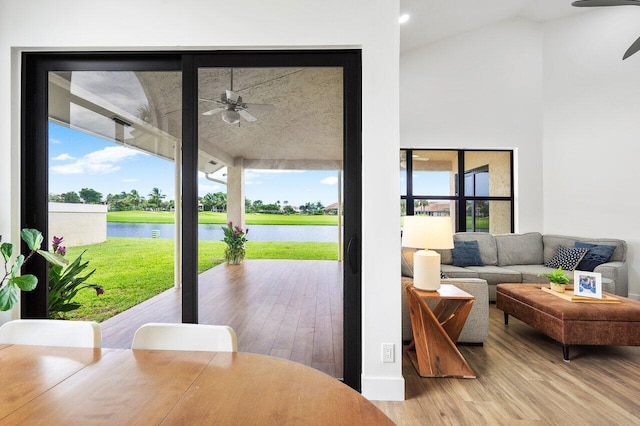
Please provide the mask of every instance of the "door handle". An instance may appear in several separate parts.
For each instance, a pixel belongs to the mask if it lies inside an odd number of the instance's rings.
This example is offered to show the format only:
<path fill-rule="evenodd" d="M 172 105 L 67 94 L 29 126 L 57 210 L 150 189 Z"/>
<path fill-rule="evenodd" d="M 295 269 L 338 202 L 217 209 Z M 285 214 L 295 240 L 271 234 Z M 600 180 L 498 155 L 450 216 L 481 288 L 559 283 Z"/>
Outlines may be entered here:
<path fill-rule="evenodd" d="M 358 259 L 359 249 L 358 238 L 355 233 L 349 240 L 347 247 L 347 256 L 348 264 L 353 274 L 359 273 L 359 264 Z"/>

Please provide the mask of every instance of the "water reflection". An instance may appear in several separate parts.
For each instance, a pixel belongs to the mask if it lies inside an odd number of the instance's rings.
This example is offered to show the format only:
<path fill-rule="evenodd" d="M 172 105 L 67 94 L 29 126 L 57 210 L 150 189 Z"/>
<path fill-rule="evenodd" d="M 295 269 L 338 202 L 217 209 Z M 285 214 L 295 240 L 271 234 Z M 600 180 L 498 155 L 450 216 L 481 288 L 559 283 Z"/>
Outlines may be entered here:
<path fill-rule="evenodd" d="M 337 226 L 303 225 L 249 225 L 248 241 L 284 241 L 307 242 L 338 242 Z M 116 223 L 108 222 L 107 227 L 107 237 L 118 237 L 151 238 L 155 232 L 159 238 L 174 238 L 174 224 Z M 223 240 L 223 232 L 220 224 L 199 224 L 198 228 L 199 240 Z"/>

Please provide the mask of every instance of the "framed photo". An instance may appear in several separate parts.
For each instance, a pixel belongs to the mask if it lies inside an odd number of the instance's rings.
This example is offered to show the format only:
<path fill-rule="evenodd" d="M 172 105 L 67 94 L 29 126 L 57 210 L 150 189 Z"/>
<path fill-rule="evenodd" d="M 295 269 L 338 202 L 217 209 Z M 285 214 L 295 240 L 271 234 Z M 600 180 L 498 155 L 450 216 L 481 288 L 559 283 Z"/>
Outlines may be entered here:
<path fill-rule="evenodd" d="M 602 282 L 601 273 L 574 270 L 574 294 L 578 296 L 597 298 L 602 298 Z"/>

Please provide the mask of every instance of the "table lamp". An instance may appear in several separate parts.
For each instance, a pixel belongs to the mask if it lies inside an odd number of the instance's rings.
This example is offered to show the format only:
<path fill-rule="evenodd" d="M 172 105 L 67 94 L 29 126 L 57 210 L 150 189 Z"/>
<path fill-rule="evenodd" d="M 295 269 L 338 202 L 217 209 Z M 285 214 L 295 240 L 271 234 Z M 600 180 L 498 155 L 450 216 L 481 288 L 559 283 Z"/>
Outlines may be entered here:
<path fill-rule="evenodd" d="M 437 291 L 440 287 L 440 254 L 430 249 L 450 249 L 454 248 L 452 230 L 451 217 L 413 216 L 405 216 L 402 237 L 402 246 L 421 249 L 414 253 L 413 262 L 414 286 L 418 289 L 428 291 Z"/>

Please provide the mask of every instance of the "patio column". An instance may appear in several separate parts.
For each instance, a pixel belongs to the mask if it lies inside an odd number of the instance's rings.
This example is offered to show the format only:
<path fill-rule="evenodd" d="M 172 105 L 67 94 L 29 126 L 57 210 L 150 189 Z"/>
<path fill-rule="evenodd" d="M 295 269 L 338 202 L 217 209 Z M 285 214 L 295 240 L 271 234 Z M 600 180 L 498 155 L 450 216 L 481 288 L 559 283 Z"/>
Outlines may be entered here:
<path fill-rule="evenodd" d="M 227 166 L 227 221 L 233 222 L 234 226 L 239 226 L 244 229 L 245 227 L 245 190 L 244 167 L 244 158 L 236 158 L 234 166 Z"/>

